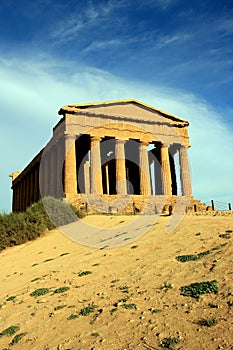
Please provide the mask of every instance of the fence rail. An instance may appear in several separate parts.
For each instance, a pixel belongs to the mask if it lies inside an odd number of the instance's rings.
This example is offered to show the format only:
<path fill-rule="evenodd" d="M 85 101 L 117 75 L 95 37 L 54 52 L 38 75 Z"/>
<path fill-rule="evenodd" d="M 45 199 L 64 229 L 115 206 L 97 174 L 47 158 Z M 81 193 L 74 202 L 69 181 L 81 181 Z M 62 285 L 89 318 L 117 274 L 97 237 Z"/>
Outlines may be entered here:
<path fill-rule="evenodd" d="M 233 203 L 221 202 L 222 201 L 212 200 L 207 200 L 209 201 L 204 201 L 204 203 L 208 206 L 212 207 L 212 210 L 222 211 L 233 210 Z"/>

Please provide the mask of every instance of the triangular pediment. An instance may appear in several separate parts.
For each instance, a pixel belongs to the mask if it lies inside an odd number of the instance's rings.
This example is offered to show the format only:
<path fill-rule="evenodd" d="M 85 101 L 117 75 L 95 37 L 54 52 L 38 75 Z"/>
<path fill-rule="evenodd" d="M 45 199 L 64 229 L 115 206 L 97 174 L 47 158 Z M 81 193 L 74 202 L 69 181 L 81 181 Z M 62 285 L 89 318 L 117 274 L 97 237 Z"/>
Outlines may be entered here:
<path fill-rule="evenodd" d="M 80 104 L 67 105 L 61 108 L 59 112 L 60 115 L 71 114 L 83 115 L 84 114 L 90 114 L 103 115 L 110 118 L 114 116 L 117 116 L 128 119 L 134 119 L 146 121 L 150 122 L 150 121 L 162 123 L 166 122 L 172 124 L 189 125 L 188 121 L 182 119 L 176 116 L 139 101 L 135 99 L 129 99 L 123 100 L 108 101 Z"/>

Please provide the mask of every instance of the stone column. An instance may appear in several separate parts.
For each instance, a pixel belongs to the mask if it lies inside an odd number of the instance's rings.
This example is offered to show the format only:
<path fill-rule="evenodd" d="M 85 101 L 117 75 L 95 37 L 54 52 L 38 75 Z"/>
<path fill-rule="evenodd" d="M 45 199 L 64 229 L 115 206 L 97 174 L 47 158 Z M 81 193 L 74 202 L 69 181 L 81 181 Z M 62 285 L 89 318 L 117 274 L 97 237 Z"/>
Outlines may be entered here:
<path fill-rule="evenodd" d="M 165 195 L 172 195 L 172 190 L 171 173 L 169 156 L 169 152 L 168 150 L 170 145 L 168 144 L 162 144 L 161 147 L 161 161 L 162 179 L 162 193 Z"/>
<path fill-rule="evenodd" d="M 64 197 L 63 184 L 63 168 L 65 155 L 64 146 L 64 137 L 63 137 L 56 141 L 57 156 L 56 161 L 56 194 L 57 198 L 62 198 Z"/>
<path fill-rule="evenodd" d="M 64 191 L 65 195 L 70 194 L 76 194 L 77 192 L 77 184 L 76 163 L 76 155 L 75 144 L 76 136 L 74 135 L 65 135 L 65 152 L 64 173 Z"/>
<path fill-rule="evenodd" d="M 30 194 L 29 198 L 31 199 L 29 199 L 30 205 L 34 203 L 34 192 L 35 188 L 34 177 L 34 171 L 33 167 L 30 171 L 29 175 L 30 183 Z"/>
<path fill-rule="evenodd" d="M 140 141 L 139 146 L 139 159 L 140 179 L 140 194 L 143 195 L 151 195 L 151 187 L 150 172 L 148 156 L 148 147 L 149 143 L 142 141 Z"/>
<path fill-rule="evenodd" d="M 89 160 L 85 161 L 84 166 L 84 192 L 85 194 L 89 194 L 90 192 L 90 170 L 89 161 L 87 161 Z"/>
<path fill-rule="evenodd" d="M 126 177 L 125 157 L 125 152 L 124 145 L 126 141 L 121 139 L 116 139 L 115 148 L 116 168 L 116 190 L 117 194 L 125 195 L 127 194 Z"/>
<path fill-rule="evenodd" d="M 101 137 L 91 136 L 90 141 L 90 178 L 90 190 L 92 194 L 103 194 L 102 178 L 101 159 L 100 149 L 100 145 Z"/>
<path fill-rule="evenodd" d="M 190 170 L 189 165 L 187 147 L 186 149 L 185 145 L 180 145 L 179 154 L 180 172 L 181 188 L 183 197 L 184 196 L 191 196 L 192 194 L 192 190 L 190 174 Z"/>
<path fill-rule="evenodd" d="M 50 155 L 50 191 L 49 191 L 51 196 L 54 197 L 56 197 L 57 187 L 57 149 L 55 145 L 54 144 L 51 148 Z"/>
<path fill-rule="evenodd" d="M 36 163 L 34 168 L 34 172 L 35 186 L 34 201 L 36 202 L 38 201 L 40 196 L 39 191 L 39 168 L 37 163 Z"/>

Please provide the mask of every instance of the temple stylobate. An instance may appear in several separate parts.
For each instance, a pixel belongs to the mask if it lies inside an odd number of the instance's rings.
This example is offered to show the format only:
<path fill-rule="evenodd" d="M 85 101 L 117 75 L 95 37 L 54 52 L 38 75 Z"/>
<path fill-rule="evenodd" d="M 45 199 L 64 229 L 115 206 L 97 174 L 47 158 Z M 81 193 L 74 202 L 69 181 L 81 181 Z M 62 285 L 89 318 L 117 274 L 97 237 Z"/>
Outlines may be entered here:
<path fill-rule="evenodd" d="M 79 208 L 88 207 L 90 212 L 131 212 L 136 210 L 141 213 L 145 208 L 152 213 L 159 207 L 167 205 L 173 206 L 179 198 L 191 198 L 192 192 L 188 156 L 188 150 L 190 146 L 188 134 L 188 122 L 168 113 L 134 99 L 93 103 L 68 105 L 61 108 L 59 112 L 61 118 L 53 130 L 53 135 L 48 143 L 26 167 L 23 171 L 11 174 L 13 194 L 13 211 L 23 211 L 34 202 L 45 196 L 51 196 L 63 199 L 74 204 Z"/>

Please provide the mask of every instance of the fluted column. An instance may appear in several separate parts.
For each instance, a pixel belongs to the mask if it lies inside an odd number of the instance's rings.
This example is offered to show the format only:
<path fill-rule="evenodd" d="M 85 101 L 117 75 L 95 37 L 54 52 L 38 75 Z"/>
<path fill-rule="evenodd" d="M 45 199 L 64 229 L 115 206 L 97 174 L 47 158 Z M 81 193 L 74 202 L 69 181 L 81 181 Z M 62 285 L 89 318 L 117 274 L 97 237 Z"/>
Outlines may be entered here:
<path fill-rule="evenodd" d="M 169 150 L 168 152 L 169 146 L 169 144 L 162 144 L 161 147 L 161 161 L 162 179 L 162 193 L 165 195 L 172 195 L 172 190 L 171 173 L 169 155 Z"/>
<path fill-rule="evenodd" d="M 64 191 L 65 195 L 70 194 L 76 194 L 77 192 L 77 184 L 76 163 L 76 155 L 75 144 L 76 136 L 72 135 L 65 135 L 65 152 L 64 173 Z"/>
<path fill-rule="evenodd" d="M 89 161 L 87 160 L 84 164 L 84 192 L 85 194 L 89 194 L 90 192 L 90 170 Z"/>
<path fill-rule="evenodd" d="M 119 194 L 126 195 L 127 193 L 126 174 L 125 159 L 125 152 L 124 145 L 126 141 L 121 139 L 116 139 L 115 148 L 116 168 L 116 190 L 117 194 Z"/>
<path fill-rule="evenodd" d="M 179 155 L 180 171 L 180 175 L 182 194 L 184 196 L 191 196 L 192 194 L 192 190 L 190 174 L 190 170 L 189 165 L 187 148 L 183 145 L 181 145 L 179 151 Z"/>
<path fill-rule="evenodd" d="M 100 149 L 100 145 L 101 137 L 91 136 L 90 143 L 90 189 L 92 194 L 96 193 L 101 194 L 103 193 L 102 179 L 101 158 Z"/>
<path fill-rule="evenodd" d="M 36 202 L 38 201 L 40 196 L 39 189 L 39 167 L 37 163 L 35 164 L 34 173 L 35 187 L 34 192 L 35 190 L 34 195 L 34 201 Z"/>
<path fill-rule="evenodd" d="M 64 195 L 63 182 L 63 173 L 64 175 L 63 169 L 65 154 L 65 147 L 64 136 L 56 141 L 57 156 L 56 161 L 56 197 L 58 198 L 62 198 Z"/>
<path fill-rule="evenodd" d="M 50 191 L 49 191 L 51 196 L 56 197 L 57 187 L 57 149 L 55 145 L 54 144 L 51 148 L 50 155 Z"/>
<path fill-rule="evenodd" d="M 140 141 L 139 148 L 139 159 L 140 179 L 140 194 L 143 195 L 150 195 L 151 193 L 151 187 L 150 172 L 148 154 L 148 147 L 149 143 L 142 141 Z"/>

